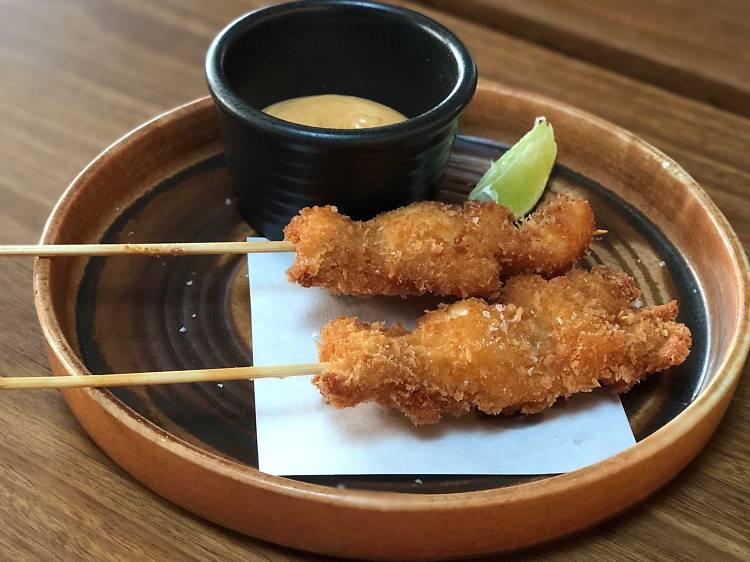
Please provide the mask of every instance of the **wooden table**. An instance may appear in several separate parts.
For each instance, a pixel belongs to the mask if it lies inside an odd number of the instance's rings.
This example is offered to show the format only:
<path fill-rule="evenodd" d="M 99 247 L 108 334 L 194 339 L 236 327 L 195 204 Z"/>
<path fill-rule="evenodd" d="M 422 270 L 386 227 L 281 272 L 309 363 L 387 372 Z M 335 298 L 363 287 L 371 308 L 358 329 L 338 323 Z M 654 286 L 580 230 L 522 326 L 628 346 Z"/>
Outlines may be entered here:
<path fill-rule="evenodd" d="M 737 230 L 747 249 L 750 244 L 750 157 L 750 63 L 750 5 L 740 0 L 634 2 L 570 0 L 430 0 L 419 8 L 448 25 L 469 45 L 483 77 L 551 96 L 591 112 L 635 132 L 678 160 L 710 193 Z M 0 4 L 0 163 L 0 240 L 5 243 L 30 243 L 36 241 L 49 211 L 72 177 L 107 144 L 151 116 L 206 93 L 202 57 L 211 38 L 225 23 L 263 1 L 202 0 L 6 0 Z M 302 560 L 321 559 L 236 535 L 187 514 L 140 486 L 102 454 L 82 431 L 57 392 L 7 392 L 0 395 L 0 560 Z M 524 560 L 627 560 L 660 559 L 745 560 L 750 559 L 750 442 L 745 438 L 750 419 L 750 383 L 745 378 L 719 430 L 704 452 L 672 483 L 642 505 L 590 531 L 513 557 Z M 0 334 L 2 375 L 46 374 L 48 369 L 32 301 L 30 260 L 3 261 L 0 271 L 4 328 Z"/>

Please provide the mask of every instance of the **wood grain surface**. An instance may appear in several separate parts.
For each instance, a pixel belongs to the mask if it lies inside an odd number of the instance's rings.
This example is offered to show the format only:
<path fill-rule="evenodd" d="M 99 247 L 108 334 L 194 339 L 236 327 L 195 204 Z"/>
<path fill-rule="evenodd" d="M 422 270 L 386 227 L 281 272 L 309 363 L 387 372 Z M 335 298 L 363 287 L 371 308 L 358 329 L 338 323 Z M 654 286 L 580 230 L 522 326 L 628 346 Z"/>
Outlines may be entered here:
<path fill-rule="evenodd" d="M 202 57 L 212 37 L 225 23 L 263 1 L 137 0 L 6 0 L 0 4 L 0 124 L 0 242 L 35 243 L 50 209 L 71 178 L 106 145 L 128 130 L 161 111 L 205 94 Z M 109 460 L 91 442 L 68 411 L 59 393 L 48 391 L 0 393 L 0 560 L 323 560 L 233 534 L 185 513 L 140 486 Z M 606 69 L 453 16 L 424 10 L 452 28 L 469 45 L 483 77 L 552 96 L 626 127 L 677 159 L 710 193 L 736 229 L 746 248 L 750 247 L 750 167 L 745 151 L 750 144 L 750 119 L 633 78 L 612 68 Z M 745 377 L 724 421 L 709 446 L 676 480 L 644 504 L 591 531 L 511 557 L 522 560 L 747 560 L 750 556 L 748 489 L 750 485 L 750 445 L 745 434 L 750 421 L 750 385 Z M 0 266 L 4 328 L 0 334 L 0 371 L 4 376 L 49 373 L 32 304 L 30 260 L 22 258 L 4 260 Z M 748 21 L 750 4 L 731 20 Z M 750 39 L 746 34 L 736 52 L 748 51 Z"/>
<path fill-rule="evenodd" d="M 423 4 L 432 6 L 520 38 L 532 41 L 602 66 L 661 86 L 684 95 L 750 116 L 750 53 L 746 48 L 750 27 L 745 0 L 684 1 L 680 0 L 502 0 L 419 0 Z"/>

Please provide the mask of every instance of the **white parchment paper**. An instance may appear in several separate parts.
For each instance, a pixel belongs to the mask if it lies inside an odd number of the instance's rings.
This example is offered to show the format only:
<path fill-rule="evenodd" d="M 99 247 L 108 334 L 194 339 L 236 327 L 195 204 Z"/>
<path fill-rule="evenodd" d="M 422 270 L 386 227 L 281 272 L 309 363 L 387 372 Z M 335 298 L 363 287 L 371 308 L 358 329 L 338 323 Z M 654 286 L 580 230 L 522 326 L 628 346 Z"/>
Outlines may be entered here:
<path fill-rule="evenodd" d="M 432 426 L 415 427 L 400 413 L 370 403 L 341 411 L 327 405 L 307 376 L 278 380 L 261 380 L 254 382 L 259 466 L 262 471 L 278 475 L 441 474 L 545 474 L 566 472 L 599 461 L 632 445 L 634 439 L 619 398 L 603 391 L 577 396 L 538 415 L 519 417 L 489 417 L 471 416 L 448 420 Z M 438 301 L 430 298 L 401 299 L 397 298 L 359 299 L 332 295 L 322 289 L 301 287 L 286 280 L 285 272 L 294 260 L 293 253 L 248 255 L 254 365 L 317 362 L 316 339 L 322 325 L 339 316 L 357 316 L 364 321 L 401 322 L 409 328 L 427 307 L 432 309 Z"/>

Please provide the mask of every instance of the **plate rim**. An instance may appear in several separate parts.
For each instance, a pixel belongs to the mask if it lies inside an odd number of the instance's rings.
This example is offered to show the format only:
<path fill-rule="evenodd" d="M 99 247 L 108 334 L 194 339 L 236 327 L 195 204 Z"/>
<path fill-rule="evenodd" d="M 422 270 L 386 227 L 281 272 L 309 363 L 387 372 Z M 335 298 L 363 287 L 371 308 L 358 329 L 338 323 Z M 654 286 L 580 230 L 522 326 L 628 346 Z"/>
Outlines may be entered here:
<path fill-rule="evenodd" d="M 575 487 L 585 486 L 613 473 L 622 473 L 690 433 L 715 413 L 703 443 L 708 440 L 718 424 L 738 382 L 750 347 L 750 319 L 748 313 L 750 286 L 750 265 L 742 244 L 728 221 L 700 185 L 672 159 L 636 135 L 584 111 L 541 95 L 481 80 L 477 90 L 522 99 L 528 102 L 553 107 L 572 116 L 606 128 L 636 144 L 654 159 L 671 162 L 668 173 L 676 175 L 694 195 L 716 226 L 724 244 L 738 267 L 731 273 L 737 277 L 740 300 L 744 305 L 739 312 L 738 323 L 724 360 L 715 367 L 717 373 L 695 400 L 673 419 L 650 435 L 622 452 L 577 470 L 543 479 L 495 489 L 450 493 L 416 494 L 400 492 L 339 489 L 268 474 L 202 449 L 170 434 L 158 426 L 144 419 L 104 389 L 77 389 L 62 392 L 68 401 L 83 398 L 95 403 L 129 430 L 150 441 L 169 436 L 161 445 L 185 461 L 213 471 L 219 467 L 224 476 L 275 493 L 304 500 L 323 500 L 328 504 L 341 507 L 424 512 L 460 509 L 476 505 L 498 507 L 515 501 L 528 500 L 551 494 L 561 494 Z M 40 244 L 54 243 L 60 222 L 76 193 L 77 187 L 107 159 L 123 151 L 156 126 L 169 125 L 196 111 L 212 111 L 213 103 L 207 95 L 161 113 L 117 139 L 92 160 L 71 182 L 58 201 L 46 221 Z M 50 264 L 48 258 L 37 258 L 34 264 L 33 281 L 36 310 L 52 363 L 57 363 L 64 373 L 90 373 L 65 337 L 53 306 L 49 280 Z"/>

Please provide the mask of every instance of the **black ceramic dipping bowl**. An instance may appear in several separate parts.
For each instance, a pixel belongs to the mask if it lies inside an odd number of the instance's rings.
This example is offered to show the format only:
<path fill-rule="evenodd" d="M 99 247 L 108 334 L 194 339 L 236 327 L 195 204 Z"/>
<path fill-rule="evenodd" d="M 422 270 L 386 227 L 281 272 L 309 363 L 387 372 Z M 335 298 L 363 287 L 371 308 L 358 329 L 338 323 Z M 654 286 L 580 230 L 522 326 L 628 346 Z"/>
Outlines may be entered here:
<path fill-rule="evenodd" d="M 457 128 L 457 118 L 474 94 L 477 78 L 476 67 L 466 48 L 452 33 L 429 18 L 406 9 L 369 2 L 312 0 L 278 5 L 254 11 L 233 22 L 218 35 L 208 50 L 206 68 L 209 87 L 218 110 L 219 126 L 240 212 L 252 227 L 270 239 L 282 239 L 284 226 L 303 206 L 333 204 L 343 212 L 359 220 L 413 201 L 433 198 L 441 182 Z M 321 94 L 337 94 L 357 96 L 380 102 L 408 116 L 408 121 L 392 125 L 356 130 L 329 129 L 298 125 L 264 114 L 261 109 L 284 99 Z"/>

